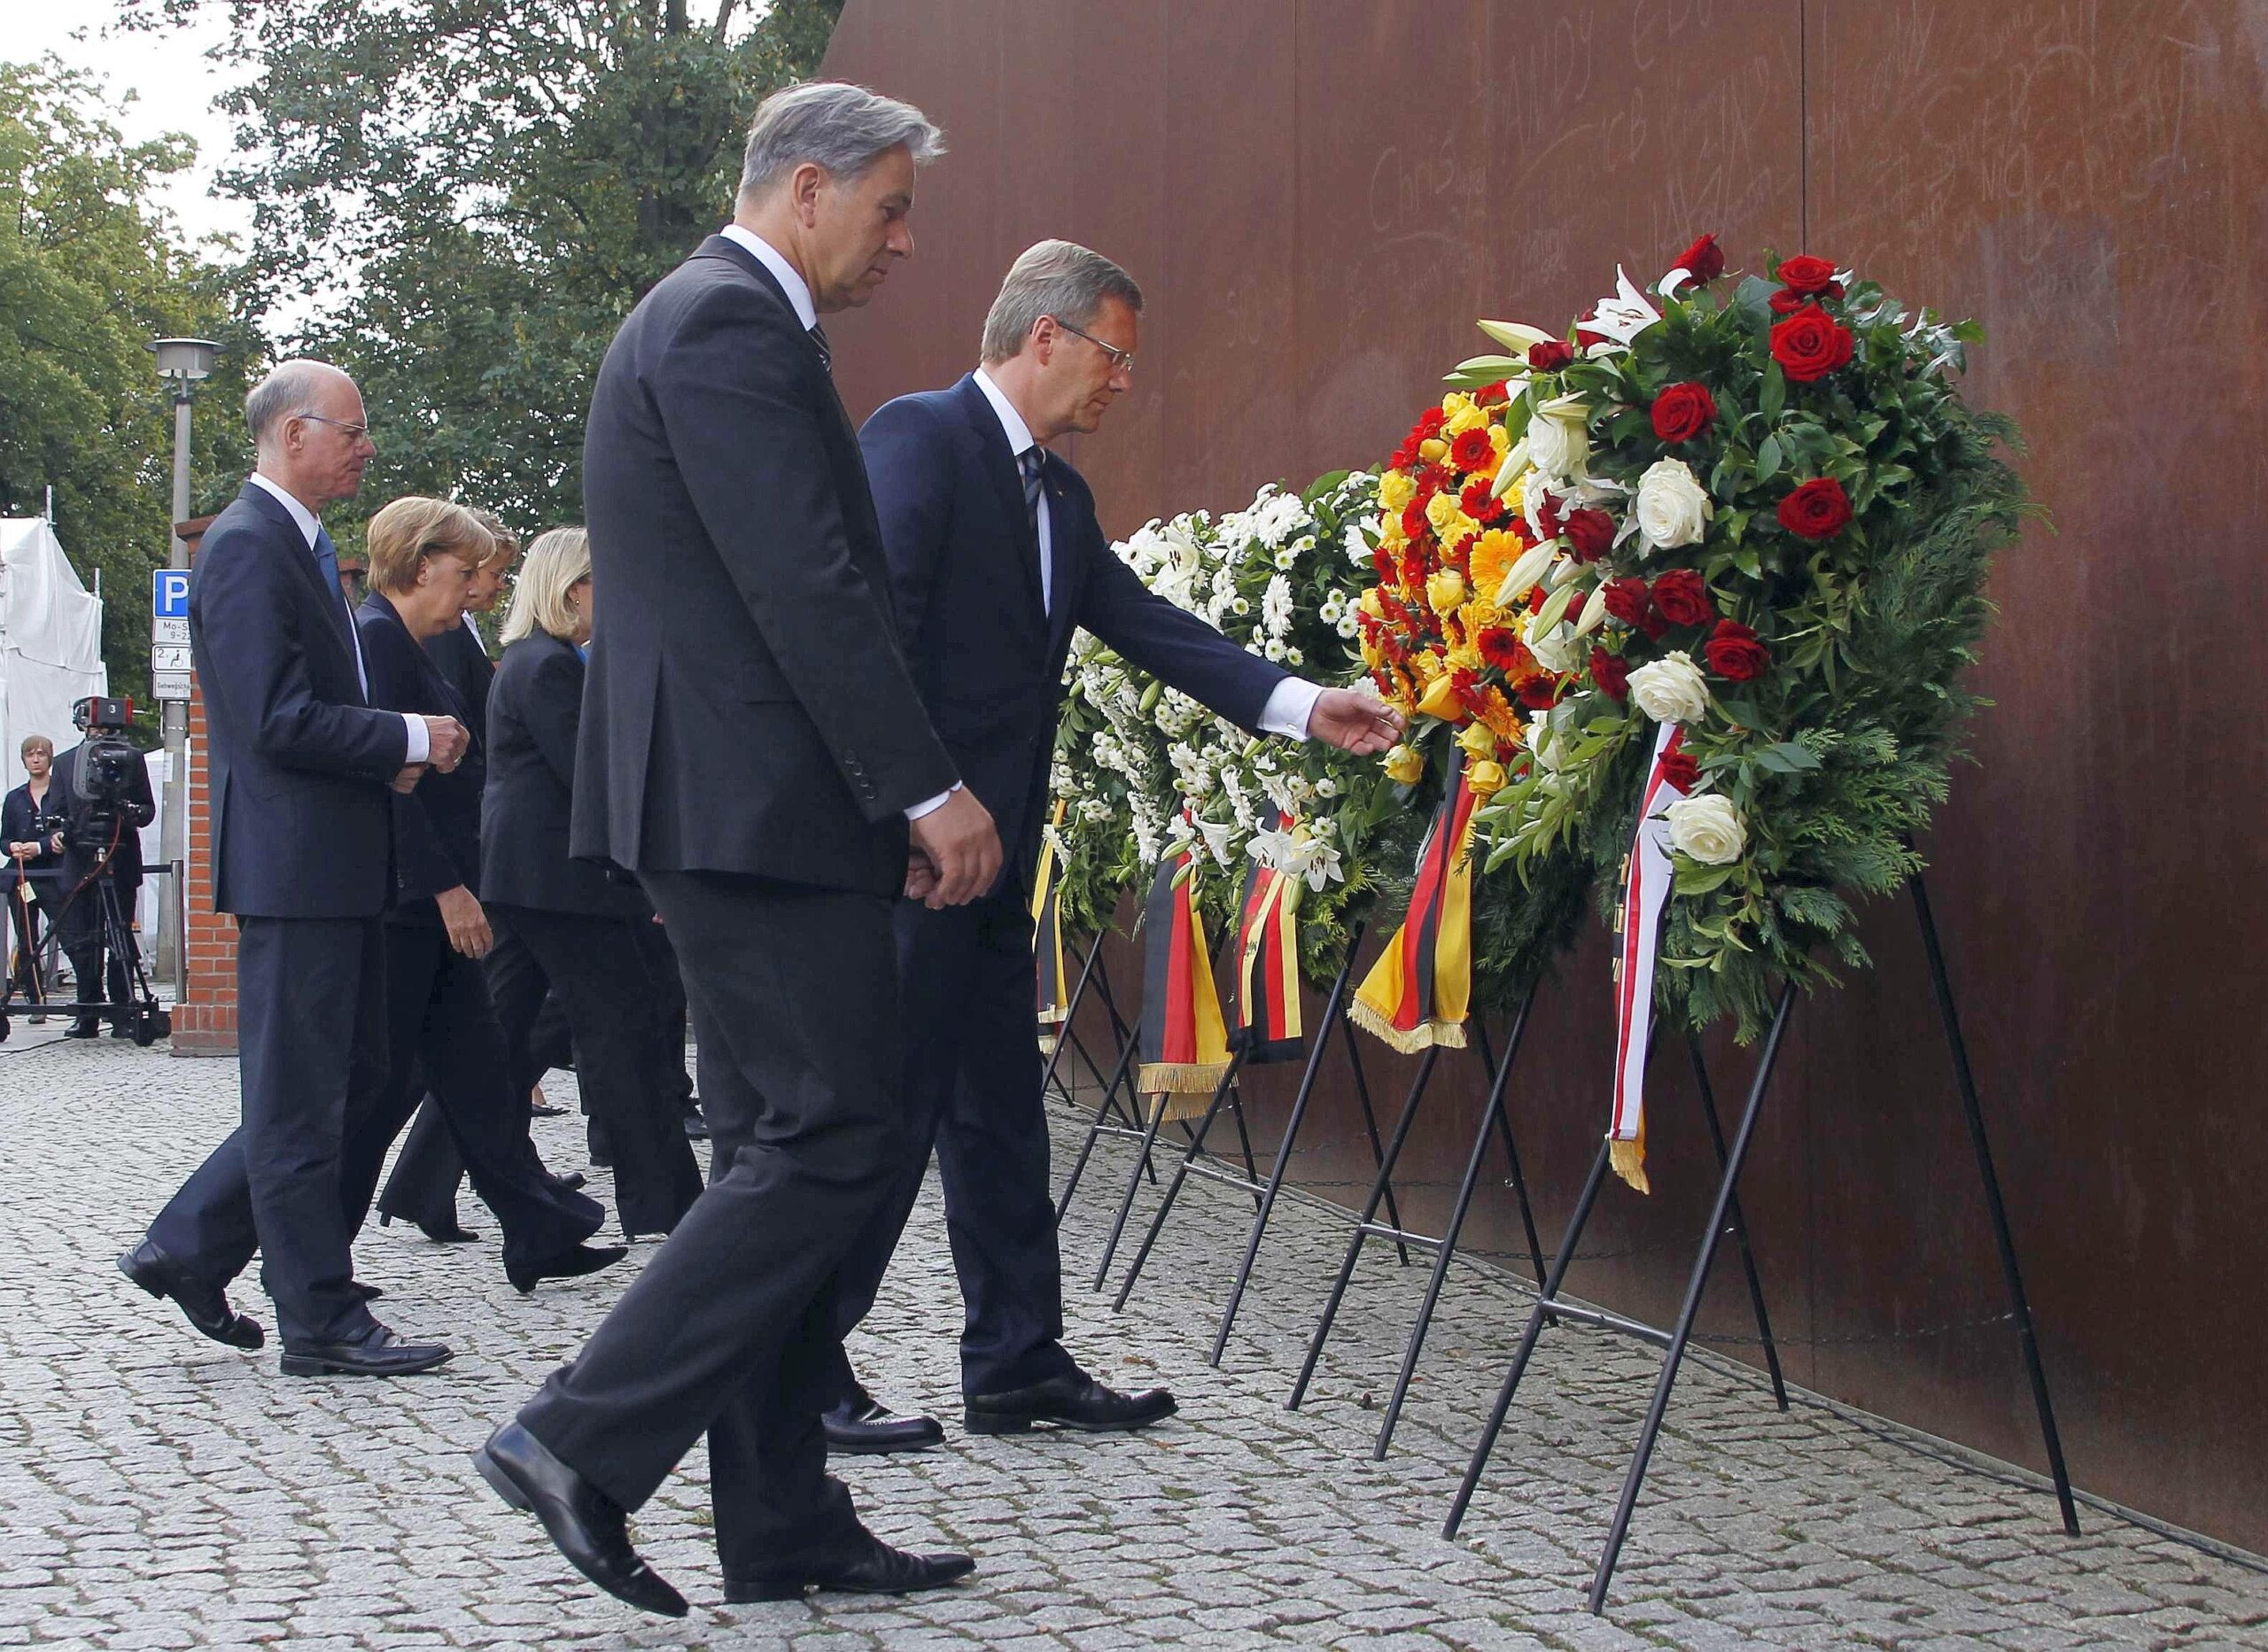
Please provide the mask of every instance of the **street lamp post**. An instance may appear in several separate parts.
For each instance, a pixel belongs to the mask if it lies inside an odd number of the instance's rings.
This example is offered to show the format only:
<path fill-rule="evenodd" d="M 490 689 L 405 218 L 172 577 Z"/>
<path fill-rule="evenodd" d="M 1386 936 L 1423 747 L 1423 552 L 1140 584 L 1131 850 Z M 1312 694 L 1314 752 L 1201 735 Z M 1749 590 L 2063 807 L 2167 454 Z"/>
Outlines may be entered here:
<path fill-rule="evenodd" d="M 187 961 L 182 953 L 186 850 L 186 701 L 168 698 L 160 700 L 162 739 L 167 759 L 163 795 L 160 851 L 171 873 L 163 885 L 158 950 L 158 973 L 174 979 L 178 1000 Z M 219 345 L 212 340 L 168 337 L 151 343 L 160 380 L 173 391 L 175 430 L 171 523 L 186 521 L 190 508 L 191 386 L 209 376 Z M 189 566 L 188 545 L 176 534 L 171 538 L 168 567 L 183 570 Z"/>

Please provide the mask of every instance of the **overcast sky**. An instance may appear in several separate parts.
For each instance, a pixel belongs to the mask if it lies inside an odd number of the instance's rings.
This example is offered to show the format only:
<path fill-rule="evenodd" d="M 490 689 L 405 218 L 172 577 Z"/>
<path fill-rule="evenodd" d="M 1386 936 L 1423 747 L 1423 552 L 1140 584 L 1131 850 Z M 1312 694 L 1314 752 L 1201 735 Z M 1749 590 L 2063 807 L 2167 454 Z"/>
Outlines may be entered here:
<path fill-rule="evenodd" d="M 113 103 L 124 103 L 128 91 L 136 97 L 113 117 L 128 137 L 138 140 L 173 131 L 189 134 L 198 144 L 198 161 L 192 171 L 175 176 L 160 196 L 192 239 L 219 231 L 249 238 L 250 214 L 241 203 L 211 194 L 214 175 L 230 157 L 230 122 L 211 105 L 231 82 L 204 52 L 226 38 L 216 5 L 213 18 L 187 30 L 150 34 L 117 31 L 113 0 L 0 0 L 7 17 L 0 30 L 0 59 L 28 62 L 51 51 L 70 65 L 92 70 L 105 77 Z"/>

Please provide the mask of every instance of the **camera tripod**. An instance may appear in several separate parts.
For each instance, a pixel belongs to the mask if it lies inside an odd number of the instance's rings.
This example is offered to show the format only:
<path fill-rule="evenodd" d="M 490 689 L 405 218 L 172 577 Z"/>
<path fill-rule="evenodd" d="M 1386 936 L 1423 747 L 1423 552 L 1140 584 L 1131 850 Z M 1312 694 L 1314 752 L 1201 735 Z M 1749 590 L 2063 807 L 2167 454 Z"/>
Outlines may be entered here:
<path fill-rule="evenodd" d="M 171 1013 L 159 1004 L 145 972 L 133 925 L 127 921 L 113 879 L 109 874 L 110 854 L 106 851 L 95 870 L 74 889 L 52 920 L 58 933 L 71 906 L 91 893 L 97 902 L 105 958 L 121 965 L 128 983 L 128 997 L 114 1003 L 104 997 L 107 963 L 94 981 L 77 981 L 73 1001 L 46 1000 L 28 1006 L 42 1013 L 87 1018 L 108 1012 L 128 1029 L 136 1045 L 146 1047 L 171 1033 Z M 0 1043 L 8 1036 L 14 988 L 12 975 L 0 996 Z"/>

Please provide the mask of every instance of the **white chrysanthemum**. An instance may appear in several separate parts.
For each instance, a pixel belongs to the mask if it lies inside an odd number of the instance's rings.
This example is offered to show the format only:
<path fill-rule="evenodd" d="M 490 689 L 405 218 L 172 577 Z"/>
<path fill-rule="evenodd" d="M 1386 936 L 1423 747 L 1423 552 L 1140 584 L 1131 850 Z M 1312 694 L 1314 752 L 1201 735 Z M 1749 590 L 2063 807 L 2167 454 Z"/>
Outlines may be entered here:
<path fill-rule="evenodd" d="M 1262 600 L 1262 620 L 1263 629 L 1271 635 L 1280 636 L 1288 630 L 1294 617 L 1294 601 L 1291 585 L 1285 574 L 1279 573 L 1270 578 Z"/>

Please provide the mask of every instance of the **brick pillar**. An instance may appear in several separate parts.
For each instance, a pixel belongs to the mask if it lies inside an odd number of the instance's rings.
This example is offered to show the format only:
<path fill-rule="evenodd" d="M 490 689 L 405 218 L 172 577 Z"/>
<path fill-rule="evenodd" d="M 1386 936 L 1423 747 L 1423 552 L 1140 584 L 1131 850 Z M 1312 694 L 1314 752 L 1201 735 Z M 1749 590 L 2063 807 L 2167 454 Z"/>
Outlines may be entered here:
<path fill-rule="evenodd" d="M 187 983 L 184 997 L 173 1010 L 172 1051 L 177 1056 L 235 1055 L 237 1049 L 236 927 L 232 919 L 214 911 L 206 714 L 194 678 L 187 722 L 188 736 L 186 865 Z M 192 564 L 212 516 L 176 524 L 175 531 L 188 546 Z"/>

